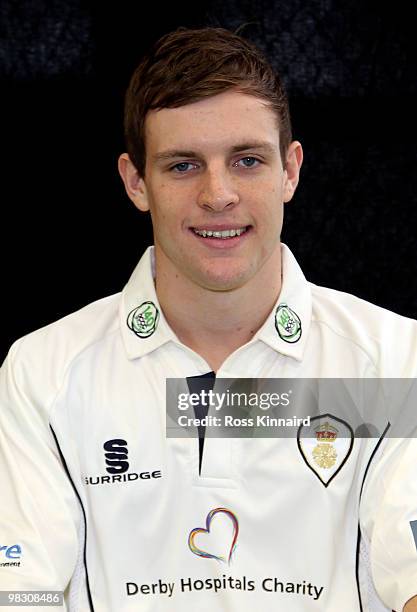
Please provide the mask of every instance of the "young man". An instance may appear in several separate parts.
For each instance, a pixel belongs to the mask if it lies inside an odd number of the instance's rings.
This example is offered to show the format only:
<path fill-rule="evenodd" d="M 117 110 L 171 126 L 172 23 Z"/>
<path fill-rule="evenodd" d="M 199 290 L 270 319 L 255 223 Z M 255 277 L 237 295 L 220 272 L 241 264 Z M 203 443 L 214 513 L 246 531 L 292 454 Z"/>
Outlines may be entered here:
<path fill-rule="evenodd" d="M 140 211 L 151 212 L 155 246 L 146 251 L 122 293 L 103 299 L 14 343 L 1 372 L 0 478 L 2 494 L 0 588 L 4 590 L 65 590 L 66 609 L 77 611 L 215 611 L 358 612 L 362 610 L 417 610 L 417 480 L 415 476 L 416 445 L 413 439 L 389 439 L 386 434 L 370 439 L 356 437 L 349 423 L 327 416 L 311 449 L 300 439 L 205 439 L 165 438 L 165 382 L 167 378 L 195 380 L 231 378 L 414 378 L 417 368 L 417 324 L 346 294 L 308 284 L 289 249 L 280 243 L 284 204 L 290 201 L 298 184 L 303 148 L 292 138 L 286 97 L 279 80 L 258 50 L 241 38 L 223 29 L 180 30 L 162 38 L 135 71 L 126 96 L 125 132 L 128 152 L 120 155 L 119 170 L 128 195 Z"/>

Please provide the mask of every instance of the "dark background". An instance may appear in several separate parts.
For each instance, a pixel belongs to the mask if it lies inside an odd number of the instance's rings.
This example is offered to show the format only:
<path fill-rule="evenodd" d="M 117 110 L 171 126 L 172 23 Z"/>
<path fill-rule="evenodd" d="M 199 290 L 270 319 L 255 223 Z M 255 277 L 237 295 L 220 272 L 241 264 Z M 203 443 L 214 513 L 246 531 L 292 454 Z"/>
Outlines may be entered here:
<path fill-rule="evenodd" d="M 3 0 L 0 9 L 0 51 L 2 172 L 1 241 L 3 326 L 0 341 L 0 360 L 13 340 L 123 287 L 145 247 L 152 242 L 149 220 L 135 209 L 126 196 L 116 166 L 118 155 L 124 150 L 122 124 L 124 93 L 130 76 L 146 47 L 163 34 L 177 27 L 211 25 L 233 29 L 247 23 L 243 34 L 262 48 L 283 77 L 289 92 L 295 138 L 303 142 L 305 157 L 300 185 L 292 203 L 287 206 L 283 240 L 293 249 L 309 280 L 354 294 L 407 316 L 417 317 L 417 242 L 416 119 L 416 49 L 412 3 L 338 2 L 331 0 L 266 0 L 188 1 L 146 4 L 136 1 L 99 3 L 78 0 L 17 2 Z"/>

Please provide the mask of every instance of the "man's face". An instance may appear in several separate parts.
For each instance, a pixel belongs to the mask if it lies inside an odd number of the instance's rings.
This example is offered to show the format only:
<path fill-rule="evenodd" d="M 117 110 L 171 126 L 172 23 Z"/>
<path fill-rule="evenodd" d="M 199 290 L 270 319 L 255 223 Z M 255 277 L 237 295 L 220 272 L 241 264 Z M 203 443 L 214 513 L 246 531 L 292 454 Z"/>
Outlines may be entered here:
<path fill-rule="evenodd" d="M 280 236 L 283 219 L 283 203 L 291 199 L 295 186 L 283 169 L 279 148 L 279 135 L 276 116 L 261 100 L 249 95 L 235 92 L 226 92 L 197 102 L 177 108 L 149 112 L 145 123 L 146 145 L 146 164 L 145 177 L 141 182 L 141 196 L 136 204 L 142 210 L 150 210 L 152 218 L 158 271 L 186 277 L 201 288 L 217 291 L 232 290 L 242 286 L 252 279 L 272 257 L 279 263 Z"/>

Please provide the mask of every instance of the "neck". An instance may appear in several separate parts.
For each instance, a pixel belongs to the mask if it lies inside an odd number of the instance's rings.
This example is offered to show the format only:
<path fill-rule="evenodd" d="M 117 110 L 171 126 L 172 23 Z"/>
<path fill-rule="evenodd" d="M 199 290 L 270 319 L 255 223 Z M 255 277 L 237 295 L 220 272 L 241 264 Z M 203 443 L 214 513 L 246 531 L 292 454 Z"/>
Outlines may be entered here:
<path fill-rule="evenodd" d="M 168 323 L 183 344 L 192 349 L 207 361 L 213 371 L 217 371 L 225 359 L 241 346 L 249 342 L 268 317 L 277 299 L 281 289 L 281 250 L 279 244 L 277 249 L 252 279 L 241 287 L 228 291 L 213 291 L 197 285 L 189 279 L 179 274 L 163 256 L 159 257 L 156 249 L 156 290 L 159 302 Z"/>

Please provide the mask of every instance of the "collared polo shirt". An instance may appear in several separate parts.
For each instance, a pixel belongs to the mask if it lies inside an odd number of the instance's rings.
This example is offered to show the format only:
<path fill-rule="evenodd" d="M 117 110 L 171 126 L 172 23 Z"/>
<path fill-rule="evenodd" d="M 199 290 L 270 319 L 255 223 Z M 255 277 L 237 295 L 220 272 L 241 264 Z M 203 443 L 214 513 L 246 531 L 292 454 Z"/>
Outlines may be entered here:
<path fill-rule="evenodd" d="M 306 450 L 296 438 L 205 438 L 203 451 L 197 438 L 166 438 L 166 378 L 212 377 L 215 389 L 219 378 L 291 378 L 414 379 L 417 369 L 417 323 L 349 295 L 308 283 L 290 250 L 282 244 L 282 289 L 272 312 L 251 340 L 228 356 L 214 377 L 204 359 L 179 341 L 165 319 L 155 291 L 153 249 L 146 250 L 122 293 L 102 299 L 15 342 L 0 372 L 0 485 L 2 504 L 0 520 L 0 590 L 65 590 L 65 611 L 160 612 L 250 612 L 254 611 L 319 612 L 401 611 L 407 600 L 417 594 L 417 448 L 414 439 L 358 438 L 353 434 L 345 448 L 332 446 L 335 425 L 329 422 L 320 434 L 325 442 L 317 440 Z"/>

